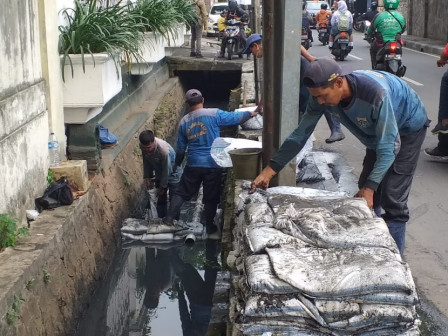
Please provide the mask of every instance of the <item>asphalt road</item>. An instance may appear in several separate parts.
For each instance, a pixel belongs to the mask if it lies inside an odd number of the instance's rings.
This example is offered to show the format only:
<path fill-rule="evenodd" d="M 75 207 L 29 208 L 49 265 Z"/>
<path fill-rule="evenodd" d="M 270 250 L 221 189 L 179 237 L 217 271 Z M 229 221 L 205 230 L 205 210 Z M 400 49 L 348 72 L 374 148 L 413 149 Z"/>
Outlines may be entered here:
<path fill-rule="evenodd" d="M 427 335 L 448 335 L 448 180 L 448 163 L 432 162 L 423 152 L 424 148 L 435 147 L 438 138 L 429 132 L 437 121 L 440 80 L 446 68 L 437 68 L 436 63 L 437 56 L 423 53 L 405 48 L 403 54 L 403 63 L 408 67 L 404 78 L 407 82 L 419 95 L 423 101 L 427 110 L 429 118 L 433 121 L 429 129 L 422 149 L 409 200 L 411 218 L 407 226 L 405 257 L 411 268 L 425 310 L 431 317 L 435 326 L 434 331 L 430 331 Z M 346 139 L 340 142 L 328 145 L 323 140 L 329 136 L 328 126 L 323 118 L 315 131 L 316 138 L 315 147 L 340 152 L 358 177 L 359 175 L 364 154 L 364 147 L 355 137 L 345 130 Z M 362 38 L 362 34 L 355 32 L 354 48 L 345 61 L 339 63 L 352 69 L 370 69 L 369 45 Z M 315 56 L 331 56 L 327 47 L 319 43 L 315 29 L 313 33 L 315 41 L 309 52 Z"/>

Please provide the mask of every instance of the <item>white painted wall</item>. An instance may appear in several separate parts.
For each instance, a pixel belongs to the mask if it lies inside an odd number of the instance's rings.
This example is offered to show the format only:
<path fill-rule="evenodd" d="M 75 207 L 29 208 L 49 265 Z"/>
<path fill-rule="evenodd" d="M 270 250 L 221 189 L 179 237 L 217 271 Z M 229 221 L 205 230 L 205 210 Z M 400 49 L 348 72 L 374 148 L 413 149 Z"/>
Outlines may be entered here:
<path fill-rule="evenodd" d="M 41 57 L 38 0 L 19 0 L 11 2 L 0 11 L 0 35 L 2 39 L 0 46 L 0 53 L 2 57 L 0 64 L 0 213 L 6 213 L 18 219 L 19 223 L 24 221 L 26 209 L 34 209 L 34 198 L 40 196 L 45 186 L 48 166 L 47 141 L 49 133 L 46 88 L 46 83 L 43 78 Z"/>

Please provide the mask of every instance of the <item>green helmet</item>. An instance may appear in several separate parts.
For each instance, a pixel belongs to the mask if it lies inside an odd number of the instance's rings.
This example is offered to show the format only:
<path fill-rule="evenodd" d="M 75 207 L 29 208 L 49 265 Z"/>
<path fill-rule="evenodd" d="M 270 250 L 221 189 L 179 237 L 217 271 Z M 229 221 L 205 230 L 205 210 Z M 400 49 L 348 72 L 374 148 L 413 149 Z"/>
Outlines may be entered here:
<path fill-rule="evenodd" d="M 384 8 L 387 9 L 397 9 L 399 5 L 399 0 L 384 0 Z"/>

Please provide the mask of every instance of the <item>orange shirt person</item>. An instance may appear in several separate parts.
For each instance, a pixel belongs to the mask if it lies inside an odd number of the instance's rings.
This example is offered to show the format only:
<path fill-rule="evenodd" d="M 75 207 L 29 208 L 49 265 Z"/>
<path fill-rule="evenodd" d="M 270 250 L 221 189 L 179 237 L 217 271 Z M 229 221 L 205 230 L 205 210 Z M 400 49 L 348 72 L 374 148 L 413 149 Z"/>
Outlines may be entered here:
<path fill-rule="evenodd" d="M 317 25 L 324 23 L 328 25 L 330 24 L 330 20 L 332 15 L 332 12 L 331 11 L 327 9 L 327 5 L 326 4 L 322 4 L 321 6 L 321 10 L 316 14 L 316 19 Z"/>

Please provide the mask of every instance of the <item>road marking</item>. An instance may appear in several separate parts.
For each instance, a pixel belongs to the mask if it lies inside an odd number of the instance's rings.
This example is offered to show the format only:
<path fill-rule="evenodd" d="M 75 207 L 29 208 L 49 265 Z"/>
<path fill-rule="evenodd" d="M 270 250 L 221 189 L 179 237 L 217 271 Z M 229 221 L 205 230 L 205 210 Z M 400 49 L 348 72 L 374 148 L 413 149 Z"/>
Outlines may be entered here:
<path fill-rule="evenodd" d="M 404 49 L 408 49 L 407 50 L 415 52 L 421 54 L 434 57 L 434 58 L 438 58 L 441 57 L 436 55 L 423 52 L 413 49 L 412 49 L 408 47 L 404 47 Z"/>
<path fill-rule="evenodd" d="M 406 77 L 402 77 L 402 79 L 413 84 L 417 86 L 423 86 L 425 85 L 416 81 Z"/>
<path fill-rule="evenodd" d="M 347 55 L 358 60 L 364 60 L 362 58 L 355 56 L 351 54 Z"/>

